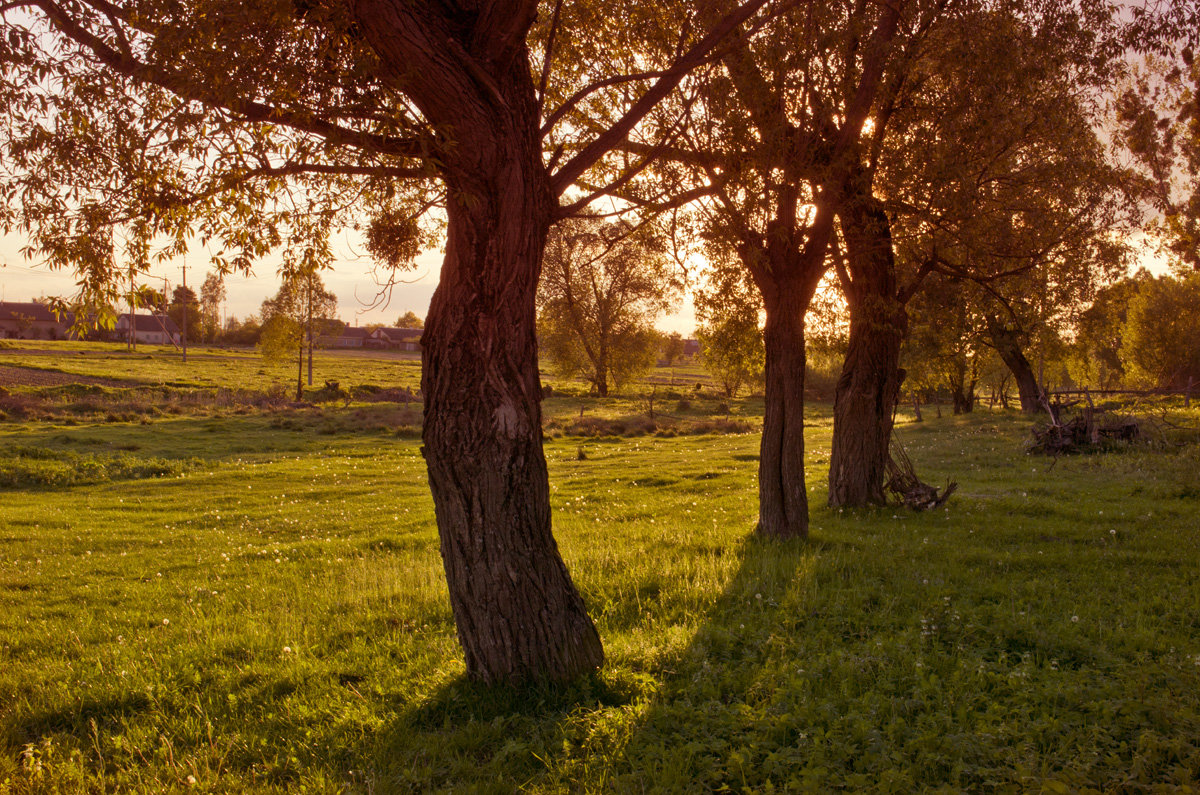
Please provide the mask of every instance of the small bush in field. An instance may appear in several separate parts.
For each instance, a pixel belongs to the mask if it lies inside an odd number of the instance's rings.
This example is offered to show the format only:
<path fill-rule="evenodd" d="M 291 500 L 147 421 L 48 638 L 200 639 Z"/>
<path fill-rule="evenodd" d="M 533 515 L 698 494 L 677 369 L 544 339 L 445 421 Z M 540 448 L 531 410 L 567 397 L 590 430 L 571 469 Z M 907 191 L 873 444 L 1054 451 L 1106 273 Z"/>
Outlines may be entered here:
<path fill-rule="evenodd" d="M 200 464 L 198 459 L 178 460 L 159 458 L 144 458 L 122 453 L 102 455 L 82 454 L 39 447 L 15 447 L 6 450 L 0 460 L 0 488 L 59 488 L 104 482 L 179 475 Z"/>
<path fill-rule="evenodd" d="M 687 433 L 699 435 L 704 434 L 740 434 L 752 432 L 757 429 L 751 423 L 741 420 L 719 419 L 698 422 L 688 427 Z"/>

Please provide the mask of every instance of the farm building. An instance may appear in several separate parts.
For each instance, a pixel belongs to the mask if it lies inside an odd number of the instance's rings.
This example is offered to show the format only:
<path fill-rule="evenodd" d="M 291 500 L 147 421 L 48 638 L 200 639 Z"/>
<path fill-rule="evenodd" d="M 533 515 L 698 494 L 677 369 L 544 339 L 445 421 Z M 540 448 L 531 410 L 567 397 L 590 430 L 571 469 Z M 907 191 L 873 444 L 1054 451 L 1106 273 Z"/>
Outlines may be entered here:
<path fill-rule="evenodd" d="M 0 338 L 23 339 L 36 339 L 55 340 L 68 338 L 68 322 L 59 320 L 42 304 L 35 302 L 0 302 Z"/>
<path fill-rule="evenodd" d="M 420 339 L 424 329 L 379 327 L 373 330 L 366 341 L 366 345 L 373 348 L 407 351 L 421 351 Z"/>
<path fill-rule="evenodd" d="M 181 334 L 179 328 L 171 318 L 163 314 L 136 314 L 134 318 L 134 339 L 136 343 L 165 345 L 169 344 L 178 345 L 181 341 Z M 129 314 L 123 314 L 118 318 L 113 335 L 116 340 L 127 340 L 129 336 L 130 318 Z"/>
<path fill-rule="evenodd" d="M 362 348 L 370 335 L 366 328 L 345 326 L 337 336 L 322 336 L 318 338 L 318 346 L 330 348 Z"/>

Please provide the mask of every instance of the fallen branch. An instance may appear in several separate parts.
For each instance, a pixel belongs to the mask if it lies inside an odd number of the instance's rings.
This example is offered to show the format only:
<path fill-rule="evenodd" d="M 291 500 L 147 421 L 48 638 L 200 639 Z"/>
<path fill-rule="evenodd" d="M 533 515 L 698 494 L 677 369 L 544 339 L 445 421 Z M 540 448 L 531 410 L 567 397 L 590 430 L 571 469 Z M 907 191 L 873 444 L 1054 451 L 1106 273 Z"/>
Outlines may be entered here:
<path fill-rule="evenodd" d="M 921 481 L 916 475 L 914 465 L 897 438 L 893 435 L 891 442 L 885 471 L 888 479 L 884 487 L 896 496 L 901 503 L 916 511 L 935 509 L 943 505 L 957 488 L 957 483 L 950 479 L 940 495 L 937 488 Z"/>

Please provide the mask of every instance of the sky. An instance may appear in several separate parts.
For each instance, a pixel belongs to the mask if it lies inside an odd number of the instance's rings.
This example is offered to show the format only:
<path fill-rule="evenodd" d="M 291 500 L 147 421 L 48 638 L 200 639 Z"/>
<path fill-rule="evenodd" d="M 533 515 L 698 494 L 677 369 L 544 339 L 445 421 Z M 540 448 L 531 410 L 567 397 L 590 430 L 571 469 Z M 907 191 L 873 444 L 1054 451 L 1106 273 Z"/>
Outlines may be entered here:
<path fill-rule="evenodd" d="M 351 325 L 392 324 L 409 310 L 424 319 L 439 276 L 442 258 L 441 252 L 430 251 L 420 255 L 415 270 L 397 275 L 403 280 L 392 287 L 389 298 L 379 298 L 380 289 L 372 274 L 372 261 L 361 244 L 348 233 L 337 236 L 334 242 L 335 260 L 331 269 L 322 274 L 327 287 L 338 296 L 338 318 Z M 49 271 L 40 262 L 25 259 L 20 252 L 24 238 L 0 235 L 0 301 L 29 301 L 42 295 L 70 297 L 75 289 L 74 275 L 67 271 Z M 232 274 L 226 277 L 226 315 L 240 318 L 259 313 L 261 302 L 277 292 L 280 281 L 276 261 L 268 259 L 259 264 L 251 275 Z M 206 251 L 199 247 L 184 258 L 155 266 L 143 282 L 161 289 L 165 278 L 172 289 L 181 282 L 183 264 L 188 265 L 187 282 L 196 292 L 210 268 Z M 659 319 L 656 326 L 664 332 L 677 332 L 686 337 L 694 336 L 696 321 L 694 307 L 688 295 L 675 312 Z M 1143 251 L 1140 263 L 1158 275 L 1169 270 L 1168 263 L 1137 242 Z"/>
<path fill-rule="evenodd" d="M 389 298 L 379 298 L 380 288 L 372 274 L 373 262 L 356 239 L 347 233 L 334 239 L 335 260 L 331 269 L 322 274 L 327 288 L 338 296 L 338 318 L 351 325 L 392 324 L 409 310 L 424 319 L 440 273 L 442 254 L 434 250 L 420 255 L 412 272 L 396 274 L 401 281 L 392 287 Z M 75 278 L 69 271 L 50 271 L 39 261 L 25 259 L 20 251 L 25 241 L 20 236 L 0 236 L 0 301 L 29 301 L 42 295 L 69 297 L 75 291 Z M 263 300 L 275 294 L 279 289 L 278 260 L 267 259 L 259 264 L 252 275 L 232 274 L 226 277 L 226 315 L 242 319 L 251 314 L 258 314 Z M 211 266 L 204 248 L 196 248 L 185 257 L 154 266 L 140 281 L 162 290 L 164 278 L 172 290 L 182 282 L 182 265 L 187 264 L 187 284 L 197 292 Z M 693 335 L 696 324 L 693 305 L 688 297 L 674 314 L 661 318 L 656 325 L 665 332 L 677 331 L 686 337 Z"/>

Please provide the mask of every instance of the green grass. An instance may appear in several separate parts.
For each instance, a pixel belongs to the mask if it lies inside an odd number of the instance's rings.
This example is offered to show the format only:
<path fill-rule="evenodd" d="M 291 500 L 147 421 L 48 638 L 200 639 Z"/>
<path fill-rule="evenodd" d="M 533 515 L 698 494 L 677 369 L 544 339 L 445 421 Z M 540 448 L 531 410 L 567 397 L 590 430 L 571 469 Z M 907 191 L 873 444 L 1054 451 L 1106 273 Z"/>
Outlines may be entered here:
<path fill-rule="evenodd" d="M 556 538 L 604 638 L 608 661 L 600 674 L 569 687 L 482 688 L 465 681 L 446 594 L 419 442 L 396 432 L 403 406 L 338 405 L 276 413 L 163 415 L 148 422 L 0 422 L 0 464 L 26 459 L 85 469 L 87 461 L 136 460 L 169 467 L 143 478 L 129 466 L 104 469 L 91 484 L 13 483 L 0 499 L 0 792 L 470 791 L 891 791 L 1187 791 L 1200 783 L 1200 524 L 1200 445 L 1151 444 L 1101 456 L 1046 459 L 1022 454 L 1027 422 L 1010 413 L 900 423 L 901 437 L 926 480 L 961 483 L 947 509 L 921 515 L 894 509 L 839 513 L 822 507 L 830 428 L 828 405 L 813 406 L 808 455 L 813 538 L 805 544 L 755 541 L 757 435 L 559 437 L 547 441 Z M 610 420 L 635 417 L 641 398 L 626 403 L 583 402 L 584 413 Z M 565 418 L 579 411 L 580 398 L 564 398 L 546 414 Z M 762 411 L 751 401 L 728 409 L 750 421 Z"/>
<path fill-rule="evenodd" d="M 33 368 L 72 375 L 129 382 L 133 384 L 199 388 L 284 389 L 291 395 L 296 381 L 296 360 L 269 361 L 253 348 L 190 347 L 188 362 L 184 362 L 178 349 L 168 346 L 139 345 L 135 352 L 118 343 L 24 340 L 0 340 L 0 366 Z M 335 349 L 314 352 L 314 388 L 320 388 L 326 380 L 338 381 L 343 387 L 367 385 L 420 388 L 420 354 L 372 350 Z M 632 385 L 625 391 L 637 395 L 654 393 L 672 407 L 680 395 L 693 395 L 698 384 L 706 393 L 715 394 L 715 383 L 701 365 L 690 358 L 671 367 L 659 366 L 648 373 L 644 381 Z M 562 399 L 588 397 L 589 386 L 580 380 L 563 380 L 550 368 L 543 369 L 543 379 Z"/>
<path fill-rule="evenodd" d="M 262 390 L 277 388 L 293 391 L 296 379 L 296 361 L 267 361 L 254 349 L 224 349 L 195 346 L 189 348 L 188 361 L 184 362 L 179 351 L 172 347 L 141 345 L 132 352 L 115 343 L 19 341 L 8 340 L 0 349 L 0 365 L 37 368 L 79 376 L 125 381 L 145 385 L 164 385 L 182 387 L 236 388 Z M 417 389 L 420 379 L 419 355 L 376 351 L 317 350 L 314 356 L 314 388 L 320 388 L 326 380 L 338 381 L 344 386 L 356 385 L 405 386 Z"/>

